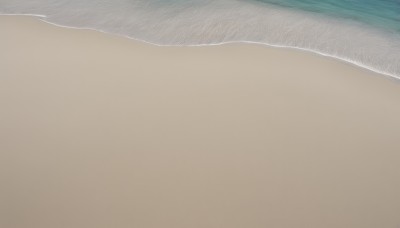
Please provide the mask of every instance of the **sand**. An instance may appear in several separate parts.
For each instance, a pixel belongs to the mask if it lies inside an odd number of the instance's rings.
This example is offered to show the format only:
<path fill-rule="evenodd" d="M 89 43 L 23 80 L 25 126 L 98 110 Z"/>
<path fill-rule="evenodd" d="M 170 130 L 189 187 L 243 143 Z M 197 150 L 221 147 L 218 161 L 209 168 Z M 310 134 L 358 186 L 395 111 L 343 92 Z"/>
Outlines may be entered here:
<path fill-rule="evenodd" d="M 0 227 L 9 228 L 222 228 L 263 228 L 267 227 L 326 228 L 348 227 L 355 228 L 400 227 L 400 82 L 334 59 L 295 50 L 245 44 L 235 44 L 207 47 L 160 47 L 94 31 L 60 28 L 30 17 L 16 16 L 0 16 Z"/>

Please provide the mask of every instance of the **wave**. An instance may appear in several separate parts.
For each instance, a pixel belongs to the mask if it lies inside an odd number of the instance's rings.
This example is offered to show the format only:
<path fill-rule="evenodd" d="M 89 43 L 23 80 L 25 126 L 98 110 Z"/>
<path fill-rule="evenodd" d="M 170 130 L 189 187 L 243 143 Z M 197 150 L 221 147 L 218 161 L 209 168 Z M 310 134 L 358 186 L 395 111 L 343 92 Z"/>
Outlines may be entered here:
<path fill-rule="evenodd" d="M 54 24 L 68 27 L 92 29 L 120 35 L 158 45 L 186 45 L 190 46 L 213 45 L 236 42 L 257 43 L 280 47 L 290 47 L 305 50 L 340 59 L 376 72 L 400 79 L 400 35 L 394 31 L 380 29 L 354 21 L 320 15 L 292 9 L 283 8 L 255 1 L 235 0 L 147 0 L 116 0 L 109 2 L 94 0 L 87 1 L 69 0 L 5 0 L 0 3 L 0 14 L 27 14 L 41 16 L 41 20 Z"/>

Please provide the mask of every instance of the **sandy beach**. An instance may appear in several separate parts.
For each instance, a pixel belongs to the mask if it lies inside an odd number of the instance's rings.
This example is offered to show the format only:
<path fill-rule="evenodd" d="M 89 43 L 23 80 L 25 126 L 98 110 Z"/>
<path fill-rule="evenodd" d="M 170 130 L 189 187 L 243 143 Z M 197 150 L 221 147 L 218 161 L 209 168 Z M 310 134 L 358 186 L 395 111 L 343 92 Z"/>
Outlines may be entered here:
<path fill-rule="evenodd" d="M 296 50 L 247 44 L 233 44 L 203 47 L 161 47 L 94 31 L 62 28 L 25 16 L 0 16 L 0 227 L 9 228 L 216 228 L 331 228 L 346 227 L 357 228 L 400 228 L 400 82 L 338 60 Z"/>

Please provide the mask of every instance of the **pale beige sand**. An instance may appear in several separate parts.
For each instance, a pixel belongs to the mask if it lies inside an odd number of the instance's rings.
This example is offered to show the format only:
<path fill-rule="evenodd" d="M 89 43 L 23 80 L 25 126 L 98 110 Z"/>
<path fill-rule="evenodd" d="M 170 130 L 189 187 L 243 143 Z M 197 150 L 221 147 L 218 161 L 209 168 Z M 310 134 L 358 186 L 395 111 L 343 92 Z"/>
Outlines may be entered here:
<path fill-rule="evenodd" d="M 257 45 L 236 44 L 210 47 L 158 47 L 123 38 L 92 31 L 59 28 L 28 17 L 1 16 L 0 24 L 0 227 L 7 228 L 279 228 L 287 227 L 306 228 L 400 228 L 400 83 L 343 62 L 298 51 L 265 47 Z"/>

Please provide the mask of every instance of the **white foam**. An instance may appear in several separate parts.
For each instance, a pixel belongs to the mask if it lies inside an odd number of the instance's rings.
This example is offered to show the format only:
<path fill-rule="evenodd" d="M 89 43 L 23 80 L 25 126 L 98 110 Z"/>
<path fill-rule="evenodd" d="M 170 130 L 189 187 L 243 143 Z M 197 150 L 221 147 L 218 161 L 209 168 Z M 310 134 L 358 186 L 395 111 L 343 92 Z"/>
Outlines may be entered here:
<path fill-rule="evenodd" d="M 221 0 L 215 1 L 199 1 L 195 0 L 187 4 L 181 2 L 176 4 L 168 4 L 161 6 L 150 1 L 130 0 L 115 0 L 116 7 L 112 4 L 101 5 L 97 4 L 90 5 L 90 1 L 52 0 L 30 0 L 29 4 L 24 4 L 27 0 L 14 0 L 5 7 L 0 6 L 0 11 L 9 13 L 36 16 L 49 23 L 64 27 L 95 30 L 115 34 L 161 46 L 193 46 L 216 45 L 239 42 L 260 44 L 278 47 L 293 48 L 339 59 L 384 75 L 400 79 L 400 39 L 396 34 L 392 34 L 358 24 L 331 19 L 280 9 L 267 7 L 263 5 L 240 0 L 234 1 Z M 37 7 L 37 3 L 47 2 L 46 7 Z"/>

